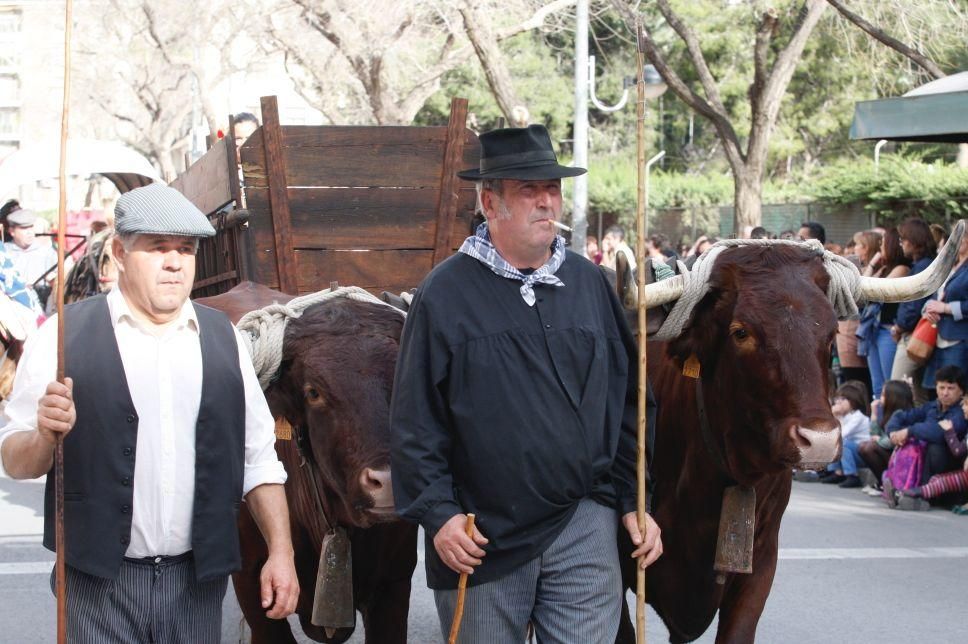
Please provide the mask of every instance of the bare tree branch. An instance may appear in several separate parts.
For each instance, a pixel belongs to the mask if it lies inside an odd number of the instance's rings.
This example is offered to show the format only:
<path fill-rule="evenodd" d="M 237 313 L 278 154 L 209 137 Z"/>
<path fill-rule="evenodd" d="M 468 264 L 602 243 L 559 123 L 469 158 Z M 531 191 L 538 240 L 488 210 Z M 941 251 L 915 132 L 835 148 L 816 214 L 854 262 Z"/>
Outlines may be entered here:
<path fill-rule="evenodd" d="M 493 37 L 497 43 L 525 32 L 540 27 L 549 16 L 575 4 L 577 0 L 556 0 L 534 11 L 530 17 L 516 24 L 496 31 Z M 415 83 L 418 87 L 436 82 L 447 72 L 464 62 L 474 53 L 472 47 L 465 46 L 455 51 L 448 56 L 442 57 L 439 64 L 432 67 Z"/>
<path fill-rule="evenodd" d="M 936 79 L 946 76 L 937 64 L 919 51 L 907 45 L 886 33 L 857 14 L 847 9 L 843 2 L 836 0 L 825 0 L 849 21 L 876 40 L 903 55 L 926 71 Z"/>
<path fill-rule="evenodd" d="M 649 30 L 643 25 L 641 31 L 643 50 L 646 56 L 654 65 L 671 90 L 692 109 L 712 122 L 714 126 L 723 138 L 725 155 L 732 166 L 741 167 L 744 161 L 738 138 L 725 110 L 716 108 L 690 88 L 675 71 L 670 67 L 654 41 Z M 629 6 L 622 0 L 613 0 L 613 5 L 622 16 L 628 27 L 634 32 L 638 21 Z"/>
<path fill-rule="evenodd" d="M 516 125 L 516 119 L 513 108 L 524 105 L 514 91 L 510 75 L 499 48 L 491 33 L 485 20 L 482 20 L 473 3 L 467 0 L 463 0 L 460 4 L 459 10 L 464 20 L 465 31 L 475 51 L 483 69 L 488 83 L 499 107 L 509 123 Z"/>
<path fill-rule="evenodd" d="M 152 40 L 156 45 L 166 63 L 170 65 L 174 64 L 169 54 L 167 45 L 159 35 L 155 22 L 154 12 L 149 4 L 143 4 L 141 7 L 143 16 L 145 16 L 147 24 L 147 30 Z"/>
<path fill-rule="evenodd" d="M 667 22 L 680 37 L 686 45 L 690 57 L 706 96 L 713 107 L 719 112 L 725 114 L 726 112 L 721 99 L 716 81 L 712 75 L 701 49 L 698 39 L 694 33 L 671 9 L 667 0 L 656 0 L 657 7 Z"/>
<path fill-rule="evenodd" d="M 775 8 L 769 8 L 763 15 L 756 36 L 754 51 L 754 78 L 750 93 L 750 97 L 760 94 L 765 84 L 768 73 L 768 55 L 770 45 L 778 24 L 778 17 Z"/>
<path fill-rule="evenodd" d="M 537 9 L 530 17 L 523 21 L 516 24 L 495 32 L 495 40 L 501 41 L 527 31 L 540 28 L 548 17 L 576 4 L 576 0 L 556 0 Z"/>

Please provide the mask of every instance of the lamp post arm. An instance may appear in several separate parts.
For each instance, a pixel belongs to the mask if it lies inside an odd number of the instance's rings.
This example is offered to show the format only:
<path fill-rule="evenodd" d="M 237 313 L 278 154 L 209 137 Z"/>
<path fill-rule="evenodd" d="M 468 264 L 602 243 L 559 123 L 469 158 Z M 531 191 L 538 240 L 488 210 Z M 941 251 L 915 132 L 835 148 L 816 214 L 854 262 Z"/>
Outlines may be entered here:
<path fill-rule="evenodd" d="M 874 160 L 875 172 L 879 171 L 879 166 L 880 152 L 882 147 L 888 143 L 888 140 L 884 139 L 880 139 L 876 144 L 874 150 Z"/>
<path fill-rule="evenodd" d="M 608 113 L 617 111 L 622 109 L 627 103 L 629 93 L 627 87 L 623 92 L 622 96 L 616 105 L 609 106 L 602 103 L 596 95 L 595 86 L 596 69 L 595 65 L 596 59 L 593 54 L 588 57 L 588 83 L 590 100 L 595 107 L 599 110 Z"/>

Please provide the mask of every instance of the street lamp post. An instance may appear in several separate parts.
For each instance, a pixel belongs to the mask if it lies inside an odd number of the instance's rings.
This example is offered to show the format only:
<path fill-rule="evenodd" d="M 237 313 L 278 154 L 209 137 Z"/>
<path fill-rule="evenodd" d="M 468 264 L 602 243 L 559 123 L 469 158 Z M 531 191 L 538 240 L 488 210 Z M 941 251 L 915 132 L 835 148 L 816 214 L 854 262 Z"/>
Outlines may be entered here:
<path fill-rule="evenodd" d="M 645 99 L 657 98 L 666 91 L 667 87 L 653 65 L 638 65 L 642 75 L 636 80 L 626 80 L 622 96 L 616 104 L 611 106 L 603 104 L 595 94 L 595 56 L 588 56 L 588 29 L 589 21 L 588 0 L 577 0 L 576 7 L 574 123 L 573 136 L 573 161 L 575 166 L 588 167 L 588 109 L 589 97 L 596 108 L 607 113 L 618 111 L 627 104 L 630 85 L 643 82 Z M 583 250 L 587 233 L 588 174 L 574 178 L 572 221 L 572 245 L 578 244 Z"/>
<path fill-rule="evenodd" d="M 588 0 L 578 0 L 576 8 L 575 65 L 574 77 L 575 81 L 573 141 L 573 161 L 575 166 L 587 168 L 588 138 L 588 93 L 587 89 L 588 75 L 587 69 L 588 47 L 588 23 L 589 17 Z M 575 178 L 573 183 L 572 240 L 573 249 L 577 243 L 580 252 L 584 252 L 587 227 L 588 174 L 584 174 Z"/>

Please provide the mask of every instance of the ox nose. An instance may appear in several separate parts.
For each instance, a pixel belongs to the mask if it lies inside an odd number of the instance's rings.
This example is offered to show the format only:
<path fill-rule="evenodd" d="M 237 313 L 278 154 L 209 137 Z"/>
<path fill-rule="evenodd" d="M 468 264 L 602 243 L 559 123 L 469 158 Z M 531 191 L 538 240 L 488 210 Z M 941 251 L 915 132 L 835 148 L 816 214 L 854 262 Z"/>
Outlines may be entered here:
<path fill-rule="evenodd" d="M 392 481 L 390 469 L 380 469 L 364 468 L 360 475 L 360 482 L 363 490 L 373 501 L 373 509 L 378 510 L 392 510 L 393 506 Z"/>
<path fill-rule="evenodd" d="M 790 428 L 791 437 L 800 454 L 800 467 L 807 469 L 815 469 L 823 467 L 840 458 L 841 444 L 840 426 L 824 421 L 803 425 L 797 425 Z"/>

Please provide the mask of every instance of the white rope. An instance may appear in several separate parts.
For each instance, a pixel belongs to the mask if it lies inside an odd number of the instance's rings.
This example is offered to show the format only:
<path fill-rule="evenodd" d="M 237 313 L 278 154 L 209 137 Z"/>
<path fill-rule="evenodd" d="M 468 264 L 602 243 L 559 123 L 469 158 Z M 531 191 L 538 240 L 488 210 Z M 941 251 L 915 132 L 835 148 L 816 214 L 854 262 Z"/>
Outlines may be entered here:
<path fill-rule="evenodd" d="M 742 246 L 794 246 L 803 248 L 820 256 L 831 280 L 827 294 L 836 314 L 842 319 L 858 315 L 858 303 L 860 299 L 860 274 L 857 266 L 845 258 L 825 250 L 819 241 L 813 239 L 802 242 L 789 240 L 763 240 L 730 239 L 717 242 L 698 258 L 690 272 L 679 262 L 680 272 L 684 279 L 684 290 L 653 339 L 658 340 L 670 340 L 678 337 L 691 318 L 695 307 L 709 291 L 709 279 L 718 256 L 727 249 Z"/>
<path fill-rule="evenodd" d="M 383 305 L 406 317 L 405 312 L 385 302 L 359 287 L 349 286 L 326 290 L 294 298 L 286 304 L 274 303 L 263 308 L 248 313 L 241 318 L 236 326 L 242 336 L 263 390 L 267 388 L 278 372 L 282 359 L 284 334 L 289 320 L 301 317 L 304 311 L 311 306 L 337 298 L 346 298 L 358 301 Z"/>

